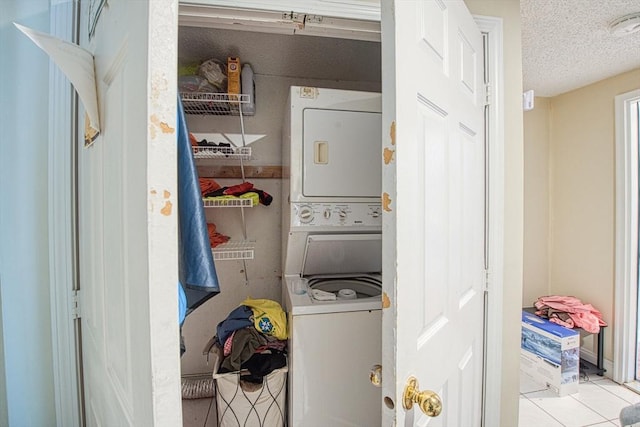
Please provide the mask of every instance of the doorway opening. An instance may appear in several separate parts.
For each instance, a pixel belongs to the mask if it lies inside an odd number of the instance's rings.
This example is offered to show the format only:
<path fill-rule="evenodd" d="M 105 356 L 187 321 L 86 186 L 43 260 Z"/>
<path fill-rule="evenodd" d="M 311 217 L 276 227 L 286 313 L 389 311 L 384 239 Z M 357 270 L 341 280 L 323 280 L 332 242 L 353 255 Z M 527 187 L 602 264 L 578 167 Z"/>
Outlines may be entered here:
<path fill-rule="evenodd" d="M 638 225 L 638 216 L 640 199 L 638 195 L 639 182 L 639 125 L 640 89 L 635 90 L 615 97 L 616 132 L 616 200 L 615 295 L 615 318 L 617 327 L 614 335 L 615 361 L 613 379 L 617 382 L 626 384 L 640 391 L 640 324 L 638 267 L 638 247 L 640 240 Z"/>

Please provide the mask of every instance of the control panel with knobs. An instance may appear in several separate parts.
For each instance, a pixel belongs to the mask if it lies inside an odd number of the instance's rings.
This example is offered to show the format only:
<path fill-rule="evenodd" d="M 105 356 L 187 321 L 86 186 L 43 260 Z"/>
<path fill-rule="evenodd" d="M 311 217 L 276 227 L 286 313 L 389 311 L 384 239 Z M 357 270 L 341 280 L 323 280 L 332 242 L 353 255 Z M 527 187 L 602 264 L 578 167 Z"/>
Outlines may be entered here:
<path fill-rule="evenodd" d="M 382 212 L 380 204 L 372 203 L 329 203 L 315 202 L 313 203 L 291 203 L 291 226 L 326 226 L 331 227 L 358 226 L 377 227 L 381 226 L 382 220 Z"/>

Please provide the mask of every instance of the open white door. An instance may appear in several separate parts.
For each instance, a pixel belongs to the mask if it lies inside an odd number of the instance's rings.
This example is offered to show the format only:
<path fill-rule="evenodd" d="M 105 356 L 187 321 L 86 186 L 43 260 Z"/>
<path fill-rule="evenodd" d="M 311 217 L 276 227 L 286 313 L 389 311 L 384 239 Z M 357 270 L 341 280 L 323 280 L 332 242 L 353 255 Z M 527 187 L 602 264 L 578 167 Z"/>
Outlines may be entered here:
<path fill-rule="evenodd" d="M 78 220 L 82 347 L 84 390 L 84 411 L 87 426 L 177 426 L 182 424 L 177 300 L 178 267 L 177 263 L 176 94 L 175 86 L 177 17 L 177 1 L 152 2 L 140 1 L 82 1 L 81 30 L 81 45 L 94 54 L 102 133 L 90 147 L 80 148 L 78 155 Z M 91 21 L 96 20 L 95 35 L 89 40 L 87 32 Z M 102 2 L 104 6 L 98 18 L 95 11 Z M 81 115 L 80 126 L 85 126 Z"/>
<path fill-rule="evenodd" d="M 389 137 L 384 141 L 383 194 L 384 221 L 383 226 L 383 277 L 386 307 L 383 311 L 383 367 L 384 425 L 413 426 L 480 426 L 482 414 L 484 314 L 484 119 L 483 46 L 481 33 L 462 1 L 382 1 L 383 122 Z M 402 399 L 410 377 L 416 378 L 415 401 L 425 401 L 423 410 L 416 404 L 407 410 Z M 434 391 L 443 405 L 439 416 L 427 415 L 423 411 L 436 410 L 424 390 Z"/>

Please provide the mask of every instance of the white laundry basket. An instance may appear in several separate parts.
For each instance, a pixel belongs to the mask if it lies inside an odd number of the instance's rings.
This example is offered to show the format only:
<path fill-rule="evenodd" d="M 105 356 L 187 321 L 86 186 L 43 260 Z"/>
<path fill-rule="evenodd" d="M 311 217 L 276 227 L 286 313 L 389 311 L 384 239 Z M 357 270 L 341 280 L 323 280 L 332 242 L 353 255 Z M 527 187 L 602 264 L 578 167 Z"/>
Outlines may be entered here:
<path fill-rule="evenodd" d="M 280 427 L 286 425 L 286 396 L 288 367 L 286 366 L 275 370 L 264 377 L 262 385 L 245 383 L 240 380 L 241 372 L 218 373 L 221 360 L 219 346 L 212 351 L 214 365 L 213 376 L 216 386 L 216 403 L 218 422 L 218 427 Z"/>

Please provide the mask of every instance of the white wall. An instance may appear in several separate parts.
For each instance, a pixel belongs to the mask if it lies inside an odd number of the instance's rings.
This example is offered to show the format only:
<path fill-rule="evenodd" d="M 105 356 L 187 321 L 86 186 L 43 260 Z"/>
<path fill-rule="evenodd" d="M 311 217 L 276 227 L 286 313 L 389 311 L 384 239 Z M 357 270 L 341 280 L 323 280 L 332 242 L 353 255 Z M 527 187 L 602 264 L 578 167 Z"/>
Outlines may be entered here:
<path fill-rule="evenodd" d="M 531 306 L 538 297 L 550 294 L 549 279 L 550 212 L 549 207 L 550 169 L 550 126 L 551 102 L 549 98 L 535 98 L 535 109 L 524 113 L 524 191 L 525 195 L 524 204 L 524 258 L 523 307 Z"/>
<path fill-rule="evenodd" d="M 1 299 L 3 351 L 0 385 L 0 425 L 23 426 L 39 426 L 52 425 L 55 421 L 49 294 L 48 257 L 47 181 L 48 171 L 47 131 L 49 62 L 46 56 L 12 25 L 12 20 L 47 33 L 49 28 L 49 0 L 10 1 L 4 0 L 0 2 L 0 45 L 2 49 L 0 63 L 0 295 Z"/>
<path fill-rule="evenodd" d="M 550 290 L 555 294 L 575 296 L 599 309 L 609 324 L 605 334 L 605 359 L 613 359 L 614 308 L 615 191 L 615 118 L 614 99 L 616 95 L 640 88 L 640 68 L 552 98 L 550 165 L 552 179 L 550 188 L 551 234 Z M 593 337 L 588 337 L 581 348 L 596 352 Z"/>
<path fill-rule="evenodd" d="M 525 114 L 525 269 L 523 305 L 530 305 L 539 296 L 551 294 L 576 296 L 584 302 L 593 304 L 603 315 L 608 324 L 605 334 L 605 362 L 613 359 L 614 312 L 615 162 L 614 96 L 640 87 L 640 68 L 551 98 L 536 98 L 536 110 Z M 582 351 L 595 356 L 597 347 L 592 335 L 583 337 Z"/>

